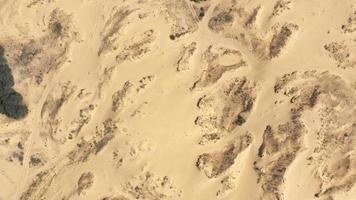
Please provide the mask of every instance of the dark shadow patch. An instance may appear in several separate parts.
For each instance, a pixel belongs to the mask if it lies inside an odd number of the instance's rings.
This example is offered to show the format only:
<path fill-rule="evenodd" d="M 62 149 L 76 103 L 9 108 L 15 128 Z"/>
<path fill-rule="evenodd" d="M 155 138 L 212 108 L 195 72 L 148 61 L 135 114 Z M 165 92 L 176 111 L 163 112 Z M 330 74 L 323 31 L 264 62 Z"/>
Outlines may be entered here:
<path fill-rule="evenodd" d="M 28 112 L 28 110 L 27 106 L 22 103 L 22 96 L 12 88 L 14 85 L 14 80 L 12 75 L 11 70 L 7 63 L 7 61 L 4 57 L 4 52 L 5 52 L 4 48 L 0 45 L 0 113 L 5 115 L 10 118 L 17 119 L 18 119 L 22 118 L 26 116 Z"/>

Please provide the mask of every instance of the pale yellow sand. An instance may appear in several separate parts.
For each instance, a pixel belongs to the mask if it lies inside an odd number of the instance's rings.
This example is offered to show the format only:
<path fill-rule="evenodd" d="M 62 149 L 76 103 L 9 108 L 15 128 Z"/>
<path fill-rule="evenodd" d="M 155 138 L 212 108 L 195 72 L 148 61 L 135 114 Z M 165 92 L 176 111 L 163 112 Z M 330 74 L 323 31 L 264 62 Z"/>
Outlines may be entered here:
<path fill-rule="evenodd" d="M 0 200 L 38 200 L 42 199 L 55 200 L 79 199 L 94 200 L 213 200 L 217 199 L 236 200 L 315 200 L 319 199 L 356 200 L 356 77 L 356 0 L 299 1 L 285 0 L 260 1 L 254 0 L 75 0 L 0 0 L 0 44 L 5 50 L 5 56 L 15 80 L 14 89 L 23 95 L 23 102 L 28 106 L 29 114 L 18 121 L 0 114 Z"/>

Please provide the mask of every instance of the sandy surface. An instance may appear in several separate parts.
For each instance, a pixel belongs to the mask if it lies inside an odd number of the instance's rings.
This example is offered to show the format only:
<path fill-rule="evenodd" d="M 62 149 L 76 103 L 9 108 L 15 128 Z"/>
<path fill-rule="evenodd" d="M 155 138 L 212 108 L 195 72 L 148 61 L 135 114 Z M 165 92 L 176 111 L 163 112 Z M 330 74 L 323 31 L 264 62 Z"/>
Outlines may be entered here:
<path fill-rule="evenodd" d="M 356 53 L 356 0 L 273 0 L 269 1 L 245 0 L 36 0 L 0 0 L 0 146 L 0 200 L 85 200 L 221 200 L 356 200 Z"/>

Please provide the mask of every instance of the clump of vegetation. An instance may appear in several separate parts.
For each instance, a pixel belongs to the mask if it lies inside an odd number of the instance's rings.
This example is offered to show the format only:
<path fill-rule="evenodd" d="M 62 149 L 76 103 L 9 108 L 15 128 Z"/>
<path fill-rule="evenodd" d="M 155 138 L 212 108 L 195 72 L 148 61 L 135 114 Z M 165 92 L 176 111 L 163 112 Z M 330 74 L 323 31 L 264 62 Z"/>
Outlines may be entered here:
<path fill-rule="evenodd" d="M 216 32 L 222 31 L 225 27 L 225 26 L 229 26 L 233 23 L 234 19 L 234 16 L 231 11 L 226 11 L 224 10 L 219 13 L 211 18 L 208 23 L 208 27 L 212 30 Z"/>
<path fill-rule="evenodd" d="M 186 32 L 188 31 L 183 31 L 185 32 L 178 32 L 170 34 L 169 37 L 171 40 L 175 40 L 175 39 L 180 37 L 188 33 Z"/>
<path fill-rule="evenodd" d="M 175 40 L 175 35 L 171 34 L 170 36 L 169 34 L 169 37 L 171 40 Z"/>
<path fill-rule="evenodd" d="M 85 172 L 87 173 L 83 173 L 80 177 L 77 184 L 78 186 L 78 187 L 77 191 L 79 195 L 83 193 L 85 189 L 86 190 L 93 186 L 94 180 L 94 174 L 91 172 Z"/>
<path fill-rule="evenodd" d="M 39 172 L 36 176 L 31 184 L 23 194 L 21 195 L 20 200 L 44 199 L 44 197 L 48 189 L 56 176 L 55 172 L 54 171 L 50 169 L 51 170 L 43 171 Z"/>
<path fill-rule="evenodd" d="M 34 154 L 30 156 L 29 165 L 31 167 L 43 166 L 44 165 L 44 161 L 41 154 L 35 153 L 37 154 Z"/>
<path fill-rule="evenodd" d="M 208 178 L 216 178 L 223 174 L 224 173 L 234 164 L 236 159 L 239 154 L 243 151 L 251 144 L 252 140 L 252 139 L 251 135 L 247 134 L 237 138 L 236 143 L 230 144 L 226 146 L 224 151 L 213 152 L 209 153 L 204 153 L 200 155 L 199 156 L 196 162 L 196 167 L 201 171 L 203 171 Z"/>
<path fill-rule="evenodd" d="M 50 32 L 50 36 L 53 37 L 55 38 L 53 39 L 65 39 L 63 38 L 69 39 L 71 36 L 72 23 L 71 22 L 71 16 L 66 14 L 61 10 L 57 8 L 58 9 L 53 10 L 51 14 L 48 26 L 48 28 Z"/>
<path fill-rule="evenodd" d="M 16 119 L 22 118 L 26 116 L 28 112 L 28 110 L 27 106 L 22 103 L 22 96 L 12 88 L 14 85 L 14 80 L 12 75 L 11 70 L 7 63 L 6 59 L 4 57 L 5 50 L 1 45 L 0 47 L 0 112 L 1 114 L 5 114 L 6 116 L 11 118 Z"/>
<path fill-rule="evenodd" d="M 240 115 L 242 114 L 239 114 L 236 119 L 233 123 L 237 124 L 236 125 L 240 126 L 246 122 L 246 119 L 245 118 Z"/>
<path fill-rule="evenodd" d="M 200 7 L 199 12 L 199 19 L 201 19 L 205 16 L 205 12 L 203 7 Z"/>
<path fill-rule="evenodd" d="M 191 1 L 196 3 L 205 2 L 207 0 L 191 0 Z"/>
<path fill-rule="evenodd" d="M 59 22 L 57 21 L 53 23 L 50 28 L 51 28 L 51 32 L 56 35 L 60 36 L 62 34 L 63 28 L 62 24 Z"/>
<path fill-rule="evenodd" d="M 281 27 L 280 31 L 275 34 L 272 39 L 270 43 L 269 50 L 269 57 L 272 58 L 277 57 L 285 46 L 286 46 L 288 40 L 291 36 L 293 33 L 293 31 L 298 29 L 298 27 L 294 25 L 285 25 Z"/>

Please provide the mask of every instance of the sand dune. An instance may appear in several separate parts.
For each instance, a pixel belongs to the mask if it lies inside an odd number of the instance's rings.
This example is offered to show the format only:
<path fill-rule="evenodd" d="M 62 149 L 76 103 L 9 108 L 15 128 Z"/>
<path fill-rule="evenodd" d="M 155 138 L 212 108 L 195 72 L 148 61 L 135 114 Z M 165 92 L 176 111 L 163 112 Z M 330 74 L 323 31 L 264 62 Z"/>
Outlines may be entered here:
<path fill-rule="evenodd" d="M 356 200 L 356 78 L 356 17 L 356 0 L 300 1 L 281 0 L 263 1 L 243 0 L 117 0 L 105 1 L 83 0 L 28 0 L 20 1 L 0 0 L 0 184 L 0 200 L 72 200 L 76 199 L 101 200 L 231 200 L 235 199 L 250 200 Z"/>

